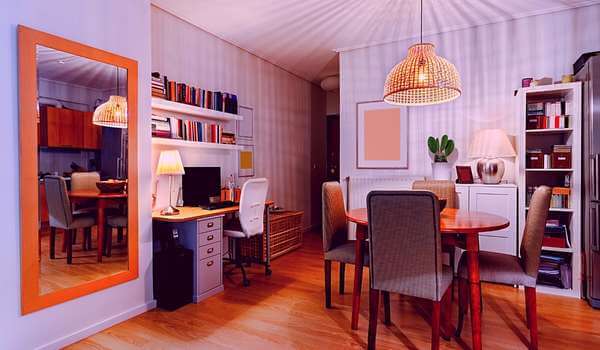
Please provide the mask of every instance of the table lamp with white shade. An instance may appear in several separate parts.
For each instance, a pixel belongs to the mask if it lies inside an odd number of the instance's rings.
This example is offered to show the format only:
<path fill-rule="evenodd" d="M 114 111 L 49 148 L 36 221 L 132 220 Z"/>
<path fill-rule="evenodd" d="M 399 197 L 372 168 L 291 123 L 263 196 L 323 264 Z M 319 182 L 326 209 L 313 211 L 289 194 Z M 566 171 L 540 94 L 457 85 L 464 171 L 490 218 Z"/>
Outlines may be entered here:
<path fill-rule="evenodd" d="M 476 132 L 471 142 L 469 149 L 469 156 L 472 158 L 479 158 L 476 169 L 479 177 L 484 184 L 496 184 L 500 183 L 503 177 L 505 169 L 505 164 L 502 158 L 516 156 L 514 149 L 505 131 L 501 129 L 483 129 Z"/>
<path fill-rule="evenodd" d="M 160 215 L 177 215 L 180 211 L 172 205 L 172 189 L 173 175 L 181 175 L 185 174 L 184 168 L 182 162 L 179 152 L 176 150 L 164 150 L 166 151 L 161 151 L 156 172 L 157 176 L 164 175 L 169 175 L 169 206 L 160 211 Z"/>

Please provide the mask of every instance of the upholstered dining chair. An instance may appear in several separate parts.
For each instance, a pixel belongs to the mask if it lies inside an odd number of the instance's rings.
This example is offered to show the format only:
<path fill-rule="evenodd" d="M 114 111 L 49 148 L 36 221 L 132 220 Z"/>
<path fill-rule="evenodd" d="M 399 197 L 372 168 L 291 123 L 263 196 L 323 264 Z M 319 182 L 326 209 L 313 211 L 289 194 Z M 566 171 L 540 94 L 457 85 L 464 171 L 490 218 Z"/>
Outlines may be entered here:
<path fill-rule="evenodd" d="M 451 307 L 450 288 L 453 277 L 449 267 L 441 264 L 441 241 L 439 203 L 437 198 L 431 191 L 371 191 L 367 197 L 369 250 L 370 264 L 370 280 L 368 348 L 375 349 L 380 292 L 383 292 L 384 306 L 384 323 L 390 325 L 390 292 L 433 301 L 431 324 L 432 328 L 431 349 L 439 349 L 440 330 L 445 339 L 450 339 L 450 317 Z"/>
<path fill-rule="evenodd" d="M 527 325 L 530 331 L 530 349 L 538 349 L 536 288 L 543 236 L 551 198 L 551 188 L 542 185 L 534 193 L 529 206 L 523 236 L 520 247 L 520 257 L 495 252 L 479 251 L 480 281 L 511 285 L 517 285 L 525 287 Z M 468 274 L 466 254 L 463 254 L 459 262 L 458 270 L 460 279 L 459 284 L 459 317 L 456 335 L 460 336 L 462 329 L 468 301 Z"/>
<path fill-rule="evenodd" d="M 355 264 L 355 242 L 348 240 L 348 235 L 346 214 L 341 186 L 338 182 L 325 182 L 322 186 L 322 228 L 324 259 L 325 289 L 325 304 L 326 308 L 331 308 L 331 269 L 332 261 L 339 262 L 339 293 L 344 294 L 345 276 L 345 264 Z M 365 253 L 364 265 L 368 266 L 368 257 Z"/>
<path fill-rule="evenodd" d="M 50 258 L 55 259 L 55 249 L 56 229 L 60 229 L 64 230 L 64 239 L 66 243 L 67 261 L 68 265 L 72 263 L 72 240 L 77 229 L 83 229 L 91 234 L 91 229 L 95 224 L 95 217 L 84 215 L 74 215 L 72 211 L 71 203 L 69 198 L 65 179 L 60 176 L 45 176 L 44 180 L 46 192 L 46 197 L 49 217 L 50 233 Z"/>
<path fill-rule="evenodd" d="M 71 191 L 100 191 L 95 184 L 100 180 L 100 176 L 99 172 L 93 171 L 88 172 L 73 172 L 71 175 Z M 85 200 L 73 204 L 73 212 L 75 215 L 86 214 L 94 214 L 97 209 L 95 200 Z M 89 250 L 92 248 L 91 239 L 91 232 L 84 231 L 83 244 L 83 248 Z M 73 241 L 74 245 L 76 241 L 76 236 L 75 236 Z"/>

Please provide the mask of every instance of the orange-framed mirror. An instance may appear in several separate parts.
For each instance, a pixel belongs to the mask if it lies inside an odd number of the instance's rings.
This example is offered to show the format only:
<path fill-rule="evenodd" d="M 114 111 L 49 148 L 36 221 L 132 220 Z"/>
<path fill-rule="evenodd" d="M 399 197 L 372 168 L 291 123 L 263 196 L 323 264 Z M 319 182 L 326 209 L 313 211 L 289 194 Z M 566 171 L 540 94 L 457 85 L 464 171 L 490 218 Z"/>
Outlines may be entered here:
<path fill-rule="evenodd" d="M 22 314 L 26 314 L 138 278 L 138 191 L 137 152 L 138 68 L 135 60 L 23 26 L 18 26 L 19 88 L 21 275 Z"/>

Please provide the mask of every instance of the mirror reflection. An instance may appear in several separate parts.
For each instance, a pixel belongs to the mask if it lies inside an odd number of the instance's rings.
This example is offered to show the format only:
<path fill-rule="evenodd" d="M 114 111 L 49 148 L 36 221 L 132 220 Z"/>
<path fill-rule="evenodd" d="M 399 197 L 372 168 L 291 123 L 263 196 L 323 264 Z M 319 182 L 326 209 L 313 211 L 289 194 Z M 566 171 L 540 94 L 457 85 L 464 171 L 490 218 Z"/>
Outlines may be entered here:
<path fill-rule="evenodd" d="M 102 278 L 128 269 L 127 196 L 127 70 L 111 65 L 38 45 L 36 58 L 37 70 L 38 114 L 39 226 L 40 295 Z"/>

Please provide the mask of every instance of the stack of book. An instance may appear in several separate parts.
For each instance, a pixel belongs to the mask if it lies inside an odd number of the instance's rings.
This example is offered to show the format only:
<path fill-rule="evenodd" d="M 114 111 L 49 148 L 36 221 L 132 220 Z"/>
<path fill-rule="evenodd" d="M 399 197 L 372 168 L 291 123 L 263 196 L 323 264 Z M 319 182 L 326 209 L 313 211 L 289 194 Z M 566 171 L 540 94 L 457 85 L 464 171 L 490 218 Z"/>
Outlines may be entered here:
<path fill-rule="evenodd" d="M 570 188 L 564 187 L 552 187 L 552 194 L 550 206 L 552 208 L 570 208 L 570 199 L 569 201 L 570 193 Z"/>
<path fill-rule="evenodd" d="M 546 252 L 543 252 L 540 258 L 540 265 L 538 273 L 538 283 L 549 285 L 561 288 L 570 289 L 572 286 L 572 276 L 571 267 L 566 256 L 559 254 L 554 254 Z"/>
<path fill-rule="evenodd" d="M 179 83 L 175 81 L 169 81 L 166 75 L 161 78 L 159 72 L 153 72 L 153 89 L 154 87 L 155 77 L 162 82 L 163 92 L 164 96 L 156 96 L 172 101 L 201 107 L 233 114 L 238 114 L 238 100 L 237 95 L 231 93 L 216 91 L 212 91 L 195 87 L 185 83 Z"/>
<path fill-rule="evenodd" d="M 171 131 L 170 118 L 152 115 L 151 127 L 152 127 L 152 137 L 171 138 Z"/>
<path fill-rule="evenodd" d="M 161 98 L 165 99 L 165 88 L 164 81 L 159 72 L 153 72 L 152 75 L 152 96 L 155 97 Z"/>
<path fill-rule="evenodd" d="M 569 115 L 571 107 L 571 102 L 560 101 L 558 102 L 547 102 L 527 103 L 527 129 L 552 129 L 569 128 Z"/>
<path fill-rule="evenodd" d="M 568 145 L 554 145 L 553 148 L 553 152 L 556 153 L 571 153 L 572 149 L 572 146 Z"/>
<path fill-rule="evenodd" d="M 568 230 L 566 225 L 560 223 L 560 221 L 555 219 L 547 220 L 542 245 L 546 247 L 565 248 L 570 248 L 571 246 L 569 238 Z"/>

